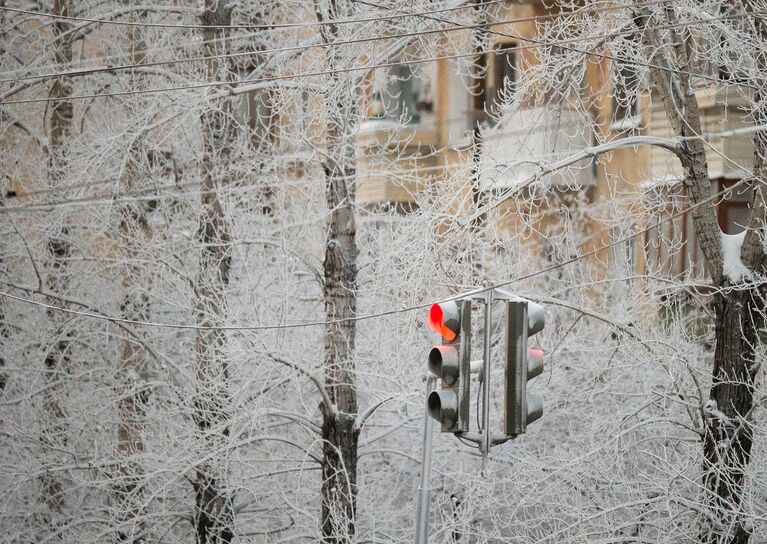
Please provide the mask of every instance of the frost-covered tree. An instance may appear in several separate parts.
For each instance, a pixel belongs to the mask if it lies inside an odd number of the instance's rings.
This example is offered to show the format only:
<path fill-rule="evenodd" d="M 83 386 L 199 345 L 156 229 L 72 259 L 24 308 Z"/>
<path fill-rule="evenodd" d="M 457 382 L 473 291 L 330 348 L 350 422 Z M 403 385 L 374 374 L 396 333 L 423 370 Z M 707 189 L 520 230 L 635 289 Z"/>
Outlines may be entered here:
<path fill-rule="evenodd" d="M 535 339 L 547 352 L 547 373 L 533 386 L 544 390 L 547 415 L 526 436 L 498 447 L 486 459 L 450 434 L 437 436 L 432 484 L 432 540 L 451 542 L 759 542 L 765 535 L 764 395 L 760 384 L 762 305 L 763 6 L 698 2 L 606 4 L 601 2 L 397 2 L 318 0 L 314 3 L 207 1 L 203 5 L 53 2 L 17 7 L 1 2 L 0 27 L 0 163 L 4 195 L 0 252 L 0 460 L 0 540 L 10 542 L 411 542 L 422 435 L 424 358 L 431 341 L 422 323 L 426 305 L 489 281 L 547 305 L 547 328 Z M 716 204 L 748 183 L 752 201 L 745 235 L 720 234 Z M 710 283 L 667 269 L 693 251 L 672 229 L 686 217 L 685 230 L 697 233 Z M 494 366 L 491 410 L 497 420 L 501 411 L 500 364 Z M 733 155 L 755 135 L 753 160 Z M 730 178 L 712 186 L 719 162 L 728 164 Z M 493 343 L 493 361 L 499 362 L 502 345 Z M 646 175 L 641 160 L 661 171 Z"/>

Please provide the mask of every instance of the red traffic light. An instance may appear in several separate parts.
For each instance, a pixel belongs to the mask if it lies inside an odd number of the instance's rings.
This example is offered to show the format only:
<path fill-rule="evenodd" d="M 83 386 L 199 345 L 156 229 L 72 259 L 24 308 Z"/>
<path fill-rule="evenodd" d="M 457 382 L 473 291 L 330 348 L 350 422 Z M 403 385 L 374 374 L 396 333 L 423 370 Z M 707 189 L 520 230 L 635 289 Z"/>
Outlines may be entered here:
<path fill-rule="evenodd" d="M 457 303 L 453 301 L 432 305 L 430 309 L 427 322 L 429 327 L 435 332 L 439 333 L 446 341 L 451 342 L 457 338 L 460 330 L 460 322 L 459 311 Z"/>

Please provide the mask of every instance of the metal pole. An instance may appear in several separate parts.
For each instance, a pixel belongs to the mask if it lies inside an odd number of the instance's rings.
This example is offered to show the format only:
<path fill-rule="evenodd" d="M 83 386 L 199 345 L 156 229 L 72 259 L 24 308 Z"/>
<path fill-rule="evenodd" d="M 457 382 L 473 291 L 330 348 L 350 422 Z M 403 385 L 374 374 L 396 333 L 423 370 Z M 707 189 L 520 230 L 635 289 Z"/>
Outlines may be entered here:
<path fill-rule="evenodd" d="M 430 375 L 427 377 L 426 398 L 424 420 L 422 462 L 421 477 L 417 507 L 415 544 L 426 544 L 428 539 L 430 500 L 430 480 L 432 453 L 433 435 L 433 419 L 429 416 L 428 409 L 428 399 L 429 395 L 434 389 L 436 378 Z"/>
<path fill-rule="evenodd" d="M 489 453 L 491 445 L 490 440 L 489 412 L 490 408 L 490 374 L 491 340 L 493 289 L 486 291 L 485 302 L 485 325 L 484 348 L 484 365 L 483 388 L 482 396 L 483 400 L 482 421 L 482 438 L 481 451 L 484 457 Z"/>

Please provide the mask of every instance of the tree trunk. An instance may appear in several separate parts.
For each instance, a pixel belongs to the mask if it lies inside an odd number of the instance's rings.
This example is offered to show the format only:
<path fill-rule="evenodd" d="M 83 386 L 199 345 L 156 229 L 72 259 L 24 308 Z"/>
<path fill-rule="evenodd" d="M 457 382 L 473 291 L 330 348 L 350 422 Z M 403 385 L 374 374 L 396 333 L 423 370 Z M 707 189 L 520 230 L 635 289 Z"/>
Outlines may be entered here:
<path fill-rule="evenodd" d="M 716 306 L 716 343 L 712 385 L 705 420 L 703 480 L 709 505 L 718 523 L 707 523 L 701 533 L 701 541 L 707 543 L 721 543 L 744 544 L 749 541 L 750 531 L 744 523 L 740 508 L 743 495 L 744 473 L 750 461 L 753 436 L 751 417 L 755 390 L 754 383 L 757 368 L 754 351 L 757 340 L 757 329 L 762 326 L 763 299 L 757 288 L 747 287 L 718 295 Z M 733 287 L 725 282 L 724 288 Z"/>
<path fill-rule="evenodd" d="M 66 446 L 66 425 L 61 383 L 69 367 L 69 335 L 65 328 L 67 319 L 61 314 L 49 309 L 47 315 L 52 327 L 54 337 L 46 349 L 44 360 L 45 392 L 43 400 L 42 443 L 48 447 L 48 457 L 60 459 L 61 449 Z M 60 99 L 50 104 L 48 173 L 50 187 L 55 199 L 60 193 L 67 169 L 68 142 L 71 131 L 73 116 L 72 102 L 65 99 L 72 94 L 72 78 L 63 76 L 56 79 L 49 93 L 51 98 Z M 48 290 L 53 293 L 65 293 L 68 286 L 66 277 L 67 259 L 70 254 L 69 236 L 66 225 L 56 225 L 47 242 L 48 253 L 46 266 Z M 61 472 L 45 470 L 41 478 L 41 486 L 46 507 L 47 524 L 57 540 L 63 539 L 59 530 L 63 524 L 64 492 Z M 72 60 L 72 36 L 65 33 L 69 30 L 69 23 L 62 19 L 56 19 L 52 26 L 54 38 L 54 63 L 65 68 Z M 54 0 L 51 14 L 66 16 L 71 15 L 69 0 Z M 47 301 L 55 306 L 59 301 L 54 299 Z"/>
<path fill-rule="evenodd" d="M 143 543 L 145 499 L 143 466 L 139 457 L 144 451 L 142 432 L 145 424 L 146 403 L 150 397 L 146 386 L 148 379 L 148 358 L 145 348 L 131 339 L 124 339 L 122 345 L 119 368 L 116 374 L 118 406 L 117 447 L 119 460 L 117 480 L 112 489 L 116 499 L 117 538 L 119 542 Z M 144 321 L 149 320 L 149 299 L 146 293 L 147 288 L 142 265 L 136 265 L 142 246 L 151 235 L 147 220 L 144 201 L 125 203 L 121 208 L 121 220 L 118 230 L 123 259 L 126 264 L 123 285 L 124 292 L 121 313 L 125 319 Z M 140 175 L 138 165 L 143 163 L 145 151 L 142 132 L 132 141 L 127 150 L 121 183 L 127 194 L 137 190 Z M 146 60 L 143 51 L 146 47 L 141 35 L 142 29 L 136 26 L 129 26 L 128 37 L 132 64 L 138 64 Z M 141 75 L 133 75 L 128 79 L 131 87 L 136 88 Z M 128 103 L 128 118 L 132 118 L 135 112 L 135 106 Z"/>
<path fill-rule="evenodd" d="M 324 543 L 352 543 L 355 532 L 357 486 L 356 482 L 358 434 L 355 424 L 358 407 L 354 363 L 356 300 L 357 255 L 356 228 L 353 206 L 355 196 L 353 184 L 354 169 L 349 155 L 354 149 L 349 145 L 345 147 L 338 130 L 330 129 L 329 134 L 329 156 L 337 159 L 344 168 L 334 166 L 326 167 L 326 199 L 330 215 L 328 223 L 324 267 L 324 293 L 326 326 L 324 348 L 325 382 L 333 407 L 324 407 L 322 433 L 324 443 L 322 465 L 322 532 Z"/>
<path fill-rule="evenodd" d="M 198 237 L 201 247 L 195 304 L 198 325 L 205 327 L 222 325 L 226 318 L 225 292 L 229 282 L 230 268 L 230 225 L 218 196 L 218 188 L 226 182 L 222 174 L 228 166 L 233 144 L 235 125 L 231 120 L 232 108 L 231 100 L 224 99 L 214 103 L 202 116 L 203 146 L 201 200 Z M 198 428 L 202 452 L 214 451 L 224 445 L 229 435 L 229 411 L 231 402 L 228 382 L 229 378 L 226 356 L 226 332 L 219 329 L 197 330 L 196 347 L 196 388 L 194 405 L 195 421 Z M 194 528 L 197 544 L 228 543 L 233 540 L 233 494 L 226 487 L 227 472 L 224 461 L 215 457 L 197 466 L 195 484 Z M 230 25 L 232 5 L 222 0 L 206 0 L 202 21 L 203 25 Z M 204 56 L 212 56 L 226 52 L 227 30 L 219 28 L 204 28 Z M 207 62 L 207 80 L 231 79 L 231 70 L 227 61 L 212 59 Z"/>
<path fill-rule="evenodd" d="M 484 121 L 487 115 L 487 86 L 488 76 L 487 71 L 488 29 L 486 25 L 488 8 L 477 0 L 474 9 L 478 17 L 478 24 L 484 25 L 472 30 L 472 43 L 476 54 L 472 71 L 472 91 L 473 111 L 475 115 L 473 119 L 474 125 L 472 131 L 472 152 L 471 195 L 474 208 L 471 223 L 469 243 L 471 247 L 472 286 L 480 286 L 486 278 L 485 237 L 487 214 L 483 209 L 487 203 L 487 191 L 483 191 L 481 184 L 481 161 L 484 147 L 483 136 Z"/>
<path fill-rule="evenodd" d="M 146 404 L 149 398 L 149 392 L 146 388 L 147 376 L 147 354 L 143 347 L 126 338 L 123 343 L 117 377 L 118 412 L 119 422 L 117 428 L 118 473 L 116 482 L 113 487 L 116 500 L 116 518 L 118 526 L 117 538 L 120 542 L 143 543 L 145 502 L 144 481 L 144 473 L 140 456 L 144 450 L 142 432 L 145 422 Z M 149 298 L 144 293 L 137 293 L 135 286 L 125 294 L 122 314 L 126 319 L 137 320 L 148 320 Z M 133 274 L 128 277 L 136 278 Z"/>
<path fill-rule="evenodd" d="M 709 495 L 709 505 L 721 513 L 719 523 L 712 528 L 710 524 L 701 534 L 701 541 L 706 543 L 725 542 L 736 544 L 747 544 L 751 535 L 751 528 L 745 523 L 741 505 L 743 497 L 745 471 L 750 461 L 753 436 L 751 413 L 755 394 L 755 380 L 759 367 L 755 359 L 755 348 L 758 342 L 758 331 L 764 327 L 764 289 L 750 285 L 750 277 L 733 286 L 726 277 L 721 286 L 725 289 L 718 295 L 716 307 L 716 343 L 712 385 L 709 400 L 710 409 L 705 420 L 704 456 L 704 486 Z M 765 226 L 765 207 L 763 181 L 767 176 L 767 136 L 763 130 L 754 134 L 753 193 L 752 211 L 741 252 L 741 260 L 748 269 L 763 275 L 765 271 L 764 252 L 760 234 Z M 760 87 L 755 93 L 753 101 L 758 105 L 754 113 L 754 124 L 761 125 L 767 123 L 767 110 L 764 105 L 765 93 Z M 755 16 L 754 29 L 760 40 L 767 38 L 767 26 L 761 16 Z M 767 73 L 767 54 L 759 48 L 756 54 L 757 70 L 762 74 Z M 759 13 L 758 8 L 748 1 L 745 7 L 751 13 Z"/>
<path fill-rule="evenodd" d="M 354 354 L 356 302 L 356 261 L 357 257 L 356 230 L 353 208 L 354 196 L 351 177 L 355 169 L 346 169 L 336 174 L 330 168 L 326 172 L 327 203 L 331 212 L 328 224 L 324 268 L 324 293 L 326 321 L 330 322 L 325 329 L 324 356 L 325 382 L 333 407 L 324 407 L 322 434 L 324 442 L 322 465 L 322 533 L 324 542 L 333 543 L 352 542 L 355 532 L 357 486 L 356 482 L 358 431 L 355 426 L 357 411 L 357 394 L 355 385 Z"/>
<path fill-rule="evenodd" d="M 322 505 L 321 528 L 323 543 L 350 543 L 354 541 L 356 528 L 357 470 L 359 431 L 355 424 L 358 409 L 354 359 L 355 345 L 357 296 L 356 292 L 358 251 L 354 210 L 355 200 L 355 152 L 352 128 L 357 122 L 357 96 L 349 91 L 349 77 L 333 72 L 342 64 L 338 47 L 327 47 L 328 65 L 331 76 L 326 103 L 328 107 L 327 142 L 327 161 L 324 166 L 326 187 L 326 200 L 329 216 L 326 230 L 323 293 L 325 305 L 324 373 L 326 387 L 333 406 L 323 406 L 322 438 L 323 442 L 321 501 Z M 330 44 L 338 38 L 338 27 L 332 24 L 321 27 L 323 41 Z M 335 0 L 330 0 L 328 7 L 327 19 L 332 20 L 344 15 Z M 318 18 L 322 19 L 326 15 L 318 11 Z"/>
<path fill-rule="evenodd" d="M 0 301 L 0 345 L 7 346 L 7 339 L 11 336 L 6 323 L 5 298 Z M 5 46 L 7 38 L 5 30 L 5 12 L 0 11 L 0 39 L 0 59 L 5 55 Z M 5 363 L 5 354 L 0 352 L 0 397 L 5 388 L 7 378 L 4 371 Z M 0 207 L 5 207 L 5 189 L 3 189 L 3 193 L 0 197 Z M 5 7 L 5 0 L 0 0 L 0 8 Z M 0 261 L 0 265 L 4 265 L 4 261 Z M 4 268 L 1 272 L 5 273 Z"/>
<path fill-rule="evenodd" d="M 704 456 L 703 477 L 704 503 L 708 506 L 698 539 L 705 544 L 719 543 L 744 544 L 750 540 L 750 529 L 741 509 L 745 470 L 750 461 L 753 436 L 751 414 L 754 398 L 754 380 L 758 368 L 755 364 L 755 349 L 758 331 L 763 325 L 764 299 L 758 288 L 753 286 L 750 278 L 732 279 L 724 275 L 722 237 L 716 217 L 706 159 L 704 142 L 696 136 L 702 133 L 697 100 L 689 81 L 691 68 L 683 38 L 671 27 L 665 40 L 646 15 L 637 13 L 636 22 L 642 33 L 646 55 L 662 68 L 651 68 L 652 79 L 663 101 L 666 114 L 676 135 L 681 137 L 682 147 L 678 157 L 683 168 L 685 189 L 691 204 L 698 205 L 691 213 L 695 228 L 713 285 L 720 289 L 715 299 L 715 329 L 716 343 L 711 387 L 704 420 L 703 452 Z M 741 252 L 742 261 L 751 271 L 764 270 L 764 255 L 756 230 L 764 224 L 764 206 L 760 188 L 755 191 L 755 200 L 749 226 L 752 230 L 746 237 Z M 765 135 L 756 133 L 754 174 L 764 180 Z M 677 21 L 673 6 L 667 4 L 664 8 L 668 24 L 675 25 Z M 767 119 L 763 112 L 756 112 L 757 123 Z M 762 57 L 761 68 L 767 66 Z"/>
<path fill-rule="evenodd" d="M 148 375 L 146 350 L 132 339 L 124 339 L 122 346 L 119 368 L 116 374 L 118 406 L 117 446 L 119 461 L 117 481 L 113 487 L 117 505 L 118 539 L 122 542 L 143 542 L 144 478 L 141 462 L 138 458 L 144 450 L 142 431 L 149 392 L 146 388 Z M 146 285 L 142 278 L 142 267 L 134 264 L 139 255 L 141 242 L 149 238 L 149 230 L 145 213 L 142 208 L 144 202 L 135 202 L 121 207 L 122 218 L 119 228 L 123 257 L 126 263 L 126 271 L 123 281 L 124 295 L 121 314 L 125 319 L 146 321 L 149 317 L 149 299 L 144 290 Z M 124 184 L 127 193 L 134 190 L 136 174 L 134 164 L 137 145 L 133 145 L 128 153 Z"/>

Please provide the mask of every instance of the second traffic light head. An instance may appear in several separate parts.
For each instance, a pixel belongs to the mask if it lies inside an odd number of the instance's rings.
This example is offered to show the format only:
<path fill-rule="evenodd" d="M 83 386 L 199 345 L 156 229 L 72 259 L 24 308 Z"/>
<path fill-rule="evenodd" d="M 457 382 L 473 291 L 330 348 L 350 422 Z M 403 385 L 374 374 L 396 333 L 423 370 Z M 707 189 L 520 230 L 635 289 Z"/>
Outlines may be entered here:
<path fill-rule="evenodd" d="M 523 300 L 512 300 L 506 302 L 506 333 L 505 390 L 505 414 L 504 429 L 507 436 L 515 436 L 526 432 L 527 425 L 541 418 L 543 414 L 543 399 L 538 395 L 527 391 L 528 381 L 541 374 L 544 367 L 544 354 L 542 350 L 528 347 L 528 337 L 544 328 L 545 320 L 543 307 Z"/>

